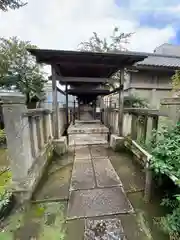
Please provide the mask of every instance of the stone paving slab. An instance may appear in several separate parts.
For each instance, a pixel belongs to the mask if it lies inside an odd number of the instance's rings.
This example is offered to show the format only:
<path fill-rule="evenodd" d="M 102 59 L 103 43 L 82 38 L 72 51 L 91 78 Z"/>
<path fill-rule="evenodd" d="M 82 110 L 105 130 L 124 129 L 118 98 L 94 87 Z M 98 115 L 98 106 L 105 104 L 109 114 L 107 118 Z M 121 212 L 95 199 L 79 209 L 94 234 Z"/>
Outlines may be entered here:
<path fill-rule="evenodd" d="M 113 239 L 122 240 L 126 240 L 123 229 L 120 219 L 116 218 L 112 218 L 114 219 L 98 219 L 100 220 L 89 219 L 85 220 L 85 227 L 84 240 L 108 240 Z"/>
<path fill-rule="evenodd" d="M 75 158 L 79 158 L 77 159 L 84 158 L 82 159 L 89 158 L 87 159 L 91 158 L 90 151 L 88 147 L 89 146 L 75 146 Z"/>
<path fill-rule="evenodd" d="M 91 189 L 95 187 L 95 182 L 93 169 L 91 159 L 87 159 L 83 160 L 84 159 L 79 159 L 75 158 L 72 174 L 70 189 L 71 192 L 71 190 L 86 189 Z"/>
<path fill-rule="evenodd" d="M 97 157 L 102 157 L 106 156 L 107 157 L 108 156 L 107 149 L 106 147 L 102 146 L 92 146 L 90 149 L 92 158 Z"/>
<path fill-rule="evenodd" d="M 126 196 L 122 188 L 118 187 L 114 188 L 109 188 L 99 189 L 85 190 L 73 191 L 71 192 L 69 201 L 68 205 L 67 218 L 70 219 L 74 219 L 90 217 L 109 215 L 120 214 L 124 214 L 128 213 L 133 212 L 133 208 Z"/>
<path fill-rule="evenodd" d="M 97 186 L 101 188 L 108 187 L 122 186 L 122 182 L 120 181 L 119 177 L 113 167 L 109 159 L 105 157 L 104 158 L 100 158 L 92 159 L 94 167 L 97 184 Z"/>

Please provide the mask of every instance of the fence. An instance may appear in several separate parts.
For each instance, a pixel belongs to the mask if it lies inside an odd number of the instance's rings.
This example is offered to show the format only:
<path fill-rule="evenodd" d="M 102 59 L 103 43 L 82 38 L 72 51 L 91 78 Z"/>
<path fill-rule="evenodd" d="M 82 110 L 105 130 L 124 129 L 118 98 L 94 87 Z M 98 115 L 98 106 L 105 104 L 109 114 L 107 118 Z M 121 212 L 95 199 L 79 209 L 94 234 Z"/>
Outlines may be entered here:
<path fill-rule="evenodd" d="M 53 129 L 52 115 L 52 111 L 38 108 L 40 109 L 36 109 L 28 110 L 26 114 L 25 112 L 23 115 L 23 118 L 28 118 L 28 120 L 30 135 L 31 149 L 32 157 L 34 158 L 38 157 L 39 153 L 45 146 L 53 137 L 52 129 Z"/>
<path fill-rule="evenodd" d="M 29 198 L 37 184 L 42 175 L 44 170 L 48 163 L 48 159 L 49 159 L 53 152 L 54 146 L 52 139 L 54 142 L 53 136 L 53 132 L 54 124 L 52 119 L 53 117 L 53 112 L 48 109 L 43 109 L 39 108 L 35 109 L 27 109 L 25 102 L 25 98 L 23 95 L 15 93 L 9 94 L 5 93 L 1 96 L 2 102 L 3 114 L 5 125 L 5 129 L 7 141 L 8 158 L 9 158 L 11 173 L 12 171 L 12 182 L 11 186 L 13 191 L 19 196 L 19 200 L 22 201 Z M 58 119 L 59 125 L 59 135 L 61 136 L 66 126 L 66 114 L 65 109 L 59 109 L 59 115 Z M 62 137 L 58 143 L 56 140 L 56 148 L 62 144 L 64 144 Z"/>

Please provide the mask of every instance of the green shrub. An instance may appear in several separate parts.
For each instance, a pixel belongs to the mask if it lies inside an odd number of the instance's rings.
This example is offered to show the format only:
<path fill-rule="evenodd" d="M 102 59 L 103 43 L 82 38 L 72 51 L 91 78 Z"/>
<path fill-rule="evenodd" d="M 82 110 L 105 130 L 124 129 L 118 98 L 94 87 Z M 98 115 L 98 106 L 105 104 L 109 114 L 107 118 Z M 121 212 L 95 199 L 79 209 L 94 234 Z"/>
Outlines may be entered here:
<path fill-rule="evenodd" d="M 180 195 L 176 195 L 175 198 L 176 199 L 168 199 L 168 198 L 163 200 L 162 205 L 166 206 L 166 207 L 170 208 L 170 213 L 165 216 L 166 217 L 161 217 L 160 222 L 161 227 L 164 231 L 170 235 L 171 239 L 175 240 L 179 240 L 180 238 Z"/>
<path fill-rule="evenodd" d="M 139 97 L 135 95 L 132 95 L 124 97 L 124 107 L 127 108 L 148 108 L 148 101 L 145 99 Z"/>
<path fill-rule="evenodd" d="M 4 129 L 0 129 L 0 145 L 5 143 L 6 141 L 6 137 Z"/>
<path fill-rule="evenodd" d="M 158 136 L 159 138 L 151 153 L 153 157 L 152 156 L 151 166 L 153 170 L 157 173 L 165 174 L 168 176 L 174 175 L 175 176 L 179 179 L 180 179 L 180 132 L 180 124 L 179 122 L 176 126 L 171 129 L 165 128 L 164 127 L 163 132 L 159 133 Z"/>
<path fill-rule="evenodd" d="M 156 176 L 161 176 L 163 181 L 163 176 L 175 176 L 177 179 L 176 184 L 180 187 L 180 122 L 175 126 L 170 128 L 162 126 L 161 130 L 153 132 L 151 140 L 150 139 L 149 144 L 144 146 L 148 151 L 152 154 L 151 167 Z M 165 216 L 160 218 L 160 225 L 164 232 L 169 234 L 171 240 L 176 240 L 180 239 L 180 194 L 174 196 L 174 192 L 172 189 L 168 189 L 169 191 L 169 196 L 165 199 L 162 200 L 162 205 L 168 207 L 168 211 L 169 213 Z M 177 190 L 179 194 L 178 186 L 176 192 Z M 157 141 L 154 140 L 157 139 Z"/>
<path fill-rule="evenodd" d="M 6 190 L 2 191 L 0 193 L 0 212 L 1 210 L 4 206 L 5 206 L 9 204 L 11 196 L 12 196 L 12 193 Z"/>

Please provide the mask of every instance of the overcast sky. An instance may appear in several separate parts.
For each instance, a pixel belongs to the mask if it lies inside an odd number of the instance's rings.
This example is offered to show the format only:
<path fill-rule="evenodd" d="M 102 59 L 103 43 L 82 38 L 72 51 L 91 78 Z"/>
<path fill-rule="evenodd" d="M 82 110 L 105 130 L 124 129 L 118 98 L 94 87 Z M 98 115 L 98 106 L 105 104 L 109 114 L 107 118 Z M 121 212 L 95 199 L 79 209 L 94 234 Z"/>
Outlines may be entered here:
<path fill-rule="evenodd" d="M 28 0 L 28 5 L 18 10 L 6 12 L 0 12 L 0 35 L 4 37 L 17 36 L 24 40 L 28 40 L 42 48 L 61 49 L 76 49 L 78 44 L 82 41 L 87 39 L 91 36 L 93 31 L 98 32 L 102 37 L 106 37 L 111 33 L 114 26 L 118 26 L 123 32 L 135 32 L 129 45 L 129 50 L 146 51 L 151 52 L 157 46 L 166 42 L 173 43 L 180 43 L 180 0 L 90 0 L 92 1 L 84 0 Z"/>

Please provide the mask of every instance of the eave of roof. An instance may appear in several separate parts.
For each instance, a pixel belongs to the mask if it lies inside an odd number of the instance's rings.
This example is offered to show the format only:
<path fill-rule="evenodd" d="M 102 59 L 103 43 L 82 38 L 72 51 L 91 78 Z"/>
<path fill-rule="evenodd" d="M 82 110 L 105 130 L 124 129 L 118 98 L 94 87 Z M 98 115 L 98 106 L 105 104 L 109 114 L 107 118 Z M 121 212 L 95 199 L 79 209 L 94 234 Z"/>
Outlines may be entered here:
<path fill-rule="evenodd" d="M 165 68 L 171 70 L 176 70 L 180 69 L 180 57 L 174 56 L 175 57 L 169 56 L 165 56 L 165 55 L 163 56 L 150 56 L 142 61 L 138 62 L 135 64 L 133 65 L 137 68 L 147 68 L 151 67 L 158 68 Z"/>
<path fill-rule="evenodd" d="M 78 77 L 101 78 L 108 78 L 120 69 L 125 67 L 130 66 L 137 62 L 142 60 L 147 57 L 147 53 L 146 55 L 138 52 L 126 52 L 124 51 L 103 53 L 101 52 L 90 52 L 70 51 L 58 50 L 36 49 L 28 49 L 29 52 L 36 57 L 37 62 L 41 63 L 52 64 L 56 66 L 56 71 L 57 75 L 60 75 L 66 77 Z"/>

